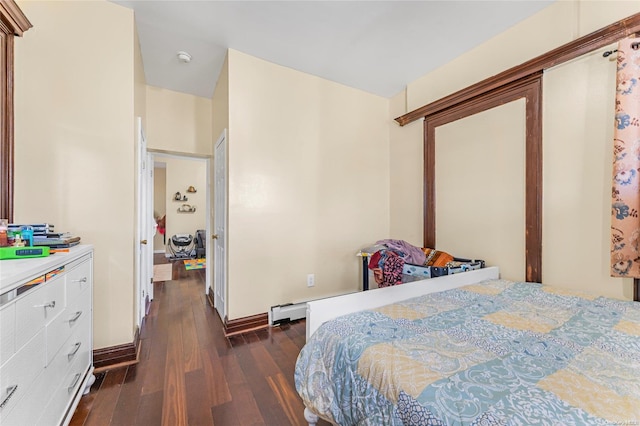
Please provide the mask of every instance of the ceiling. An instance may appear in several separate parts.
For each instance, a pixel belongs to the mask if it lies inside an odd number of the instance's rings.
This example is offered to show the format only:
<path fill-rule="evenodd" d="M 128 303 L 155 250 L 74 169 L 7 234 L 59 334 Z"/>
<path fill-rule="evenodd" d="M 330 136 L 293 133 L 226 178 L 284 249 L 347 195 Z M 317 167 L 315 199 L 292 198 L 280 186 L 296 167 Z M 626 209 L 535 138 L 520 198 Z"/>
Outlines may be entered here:
<path fill-rule="evenodd" d="M 401 91 L 408 83 L 433 70 L 551 4 L 554 0 L 516 1 L 456 1 L 222 1 L 112 0 L 134 10 L 147 84 L 211 99 L 227 49 L 231 48 L 262 59 L 385 97 L 390 97 Z M 177 51 L 186 51 L 192 56 L 191 63 L 182 63 L 177 56 Z"/>

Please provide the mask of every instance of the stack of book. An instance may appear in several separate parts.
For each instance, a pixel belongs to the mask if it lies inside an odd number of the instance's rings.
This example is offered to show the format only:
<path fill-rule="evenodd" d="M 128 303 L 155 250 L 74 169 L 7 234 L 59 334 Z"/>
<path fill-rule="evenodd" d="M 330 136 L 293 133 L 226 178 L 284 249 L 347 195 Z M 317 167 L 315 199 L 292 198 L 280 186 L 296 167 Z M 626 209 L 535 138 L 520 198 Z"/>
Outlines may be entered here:
<path fill-rule="evenodd" d="M 56 232 L 53 224 L 44 223 L 46 224 L 30 224 L 26 225 L 14 224 L 10 224 L 8 227 L 9 232 L 20 232 L 25 225 L 33 229 L 33 246 L 47 246 L 53 250 L 63 251 L 64 250 L 79 244 L 81 239 L 79 236 L 75 236 L 68 232 Z"/>
<path fill-rule="evenodd" d="M 39 234 L 45 234 L 49 232 L 54 232 L 54 225 L 47 223 L 40 224 L 8 224 L 8 232 L 20 232 L 23 227 L 32 227 L 34 235 Z"/>

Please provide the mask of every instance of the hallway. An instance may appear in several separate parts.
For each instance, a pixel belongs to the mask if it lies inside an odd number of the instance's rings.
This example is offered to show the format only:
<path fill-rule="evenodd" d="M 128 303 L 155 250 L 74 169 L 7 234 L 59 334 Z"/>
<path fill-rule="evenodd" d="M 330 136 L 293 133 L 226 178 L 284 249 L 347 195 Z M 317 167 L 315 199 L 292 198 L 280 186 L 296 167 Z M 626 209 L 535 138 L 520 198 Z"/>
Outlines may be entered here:
<path fill-rule="evenodd" d="M 186 271 L 183 262 L 173 262 L 172 281 L 155 283 L 155 297 L 142 330 L 139 363 L 134 365 L 97 374 L 97 379 L 90 392 L 82 398 L 71 422 L 71 426 L 140 425 L 304 425 L 303 405 L 295 389 L 293 377 L 296 358 L 305 340 L 305 320 L 277 327 L 224 338 L 222 322 L 204 295 L 204 269 Z M 161 256 L 156 255 L 156 263 L 167 261 Z"/>

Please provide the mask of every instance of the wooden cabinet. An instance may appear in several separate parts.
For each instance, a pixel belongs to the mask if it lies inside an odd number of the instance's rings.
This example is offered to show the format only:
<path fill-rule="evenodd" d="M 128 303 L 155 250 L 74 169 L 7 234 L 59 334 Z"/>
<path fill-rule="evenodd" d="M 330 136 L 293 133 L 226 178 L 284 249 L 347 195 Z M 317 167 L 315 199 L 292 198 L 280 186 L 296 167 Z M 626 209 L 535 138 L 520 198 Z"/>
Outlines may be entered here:
<path fill-rule="evenodd" d="M 22 425 L 67 425 L 81 397 L 93 382 L 92 348 L 93 250 L 91 246 L 78 246 L 71 249 L 69 253 L 57 253 L 48 257 L 2 261 L 0 265 L 0 422 L 3 426 Z"/>

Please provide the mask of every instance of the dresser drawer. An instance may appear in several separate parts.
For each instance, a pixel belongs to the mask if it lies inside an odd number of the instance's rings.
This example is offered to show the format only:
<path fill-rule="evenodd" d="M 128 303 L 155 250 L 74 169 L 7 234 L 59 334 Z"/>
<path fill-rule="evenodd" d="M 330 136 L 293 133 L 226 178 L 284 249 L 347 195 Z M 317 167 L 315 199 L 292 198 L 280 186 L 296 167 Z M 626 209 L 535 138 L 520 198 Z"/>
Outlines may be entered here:
<path fill-rule="evenodd" d="M 47 359 L 47 366 L 58 352 L 63 344 L 77 329 L 82 328 L 81 324 L 87 323 L 91 323 L 91 291 L 84 291 L 76 297 L 74 303 L 69 303 L 69 306 L 46 327 Z"/>
<path fill-rule="evenodd" d="M 49 390 L 38 385 L 38 382 L 42 377 L 44 373 L 41 373 L 35 380 L 27 391 L 27 396 L 21 400 L 19 404 L 4 418 L 0 422 L 4 426 L 20 426 L 33 425 L 40 417 L 42 409 L 42 401 L 46 400 L 49 396 Z"/>
<path fill-rule="evenodd" d="M 0 367 L 14 354 L 16 349 L 15 344 L 15 304 L 9 304 L 0 308 Z"/>
<path fill-rule="evenodd" d="M 6 421 L 0 422 L 1 426 L 16 426 L 35 425 L 40 418 L 42 424 L 49 426 L 58 425 L 66 403 L 50 403 L 54 398 L 59 395 L 58 390 L 68 378 L 71 372 L 76 361 L 82 357 L 81 363 L 86 363 L 88 369 L 90 365 L 90 349 L 91 335 L 83 335 L 81 330 L 81 344 L 77 352 L 71 356 L 75 350 L 76 338 L 75 334 L 64 346 L 58 355 L 36 380 L 32 385 L 29 395 L 28 401 L 22 400 L 19 407 L 12 411 Z M 83 329 L 84 333 L 90 333 L 90 325 Z M 43 407 L 47 407 L 47 415 L 43 416 Z M 71 402 L 70 393 L 67 398 Z"/>
<path fill-rule="evenodd" d="M 68 363 L 69 365 L 61 379 L 58 380 L 56 375 L 57 388 L 53 393 L 43 412 L 41 417 L 37 424 L 47 426 L 61 423 L 78 392 L 82 395 L 81 387 L 84 383 L 91 366 L 91 360 L 90 335 L 86 335 L 84 340 L 78 341 L 72 338 L 69 347 L 69 353 L 74 353 L 77 343 L 81 343 L 77 352 L 71 357 L 67 356 L 67 350 L 63 349 L 47 369 L 48 370 L 55 365 Z M 46 386 L 52 386 L 48 382 Z"/>
<path fill-rule="evenodd" d="M 27 341 L 40 329 L 50 322 L 65 309 L 66 302 L 65 291 L 65 283 L 64 276 L 58 276 L 17 300 L 15 305 L 16 313 L 16 348 L 20 348 Z"/>
<path fill-rule="evenodd" d="M 47 371 L 46 378 L 42 385 L 50 389 L 54 389 L 60 386 L 68 372 L 72 364 L 85 353 L 91 352 L 91 322 L 87 318 L 79 324 L 72 335 L 61 346 L 61 348 L 51 360 L 51 362 L 46 366 Z"/>
<path fill-rule="evenodd" d="M 67 295 L 67 299 L 70 304 L 82 293 L 90 288 L 92 277 L 92 271 L 91 258 L 87 257 L 82 259 L 77 265 L 71 265 L 66 267 L 67 271 L 66 277 Z"/>
<path fill-rule="evenodd" d="M 26 397 L 28 400 L 29 389 L 36 378 L 42 371 L 44 367 L 44 330 L 41 330 L 23 347 L 0 368 L 0 406 L 0 424 L 4 425 L 7 424 L 4 420 L 12 411 L 17 404 L 24 405 L 21 401 Z"/>

